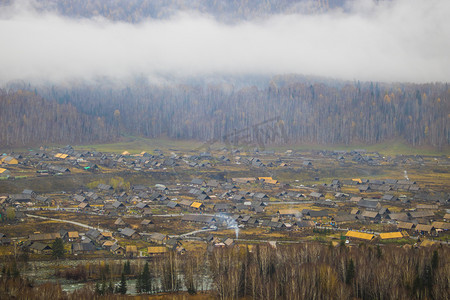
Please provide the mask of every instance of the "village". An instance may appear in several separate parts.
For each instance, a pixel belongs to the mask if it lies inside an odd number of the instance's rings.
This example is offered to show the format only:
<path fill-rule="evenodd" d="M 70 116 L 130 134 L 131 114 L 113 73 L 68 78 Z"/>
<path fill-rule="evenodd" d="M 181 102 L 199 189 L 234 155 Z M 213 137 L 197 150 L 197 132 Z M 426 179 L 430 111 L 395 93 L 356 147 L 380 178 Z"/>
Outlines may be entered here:
<path fill-rule="evenodd" d="M 160 256 L 172 251 L 181 255 L 189 251 L 209 251 L 216 247 L 250 246 L 260 243 L 272 244 L 318 242 L 337 246 L 342 243 L 353 244 L 364 242 L 381 244 L 394 243 L 402 246 L 419 247 L 448 242 L 450 223 L 448 167 L 450 160 L 447 156 L 436 157 L 404 156 L 386 157 L 360 149 L 351 151 L 312 151 L 307 153 L 290 150 L 279 153 L 272 151 L 246 151 L 222 149 L 192 154 L 174 150 L 169 153 L 156 149 L 150 154 L 146 152 L 131 154 L 126 151 L 119 154 L 74 149 L 71 145 L 63 148 L 5 154 L 1 158 L 0 201 L 1 205 L 0 246 L 2 255 L 16 254 L 20 251 L 29 253 L 31 259 L 44 259 L 51 256 L 53 242 L 59 238 L 63 240 L 66 257 L 124 257 L 128 258 Z M 374 176 L 353 176 L 352 171 L 357 174 L 373 172 Z M 445 177 L 436 180 L 429 175 L 434 172 Z M 391 170 L 399 170 L 395 176 L 387 177 Z"/>

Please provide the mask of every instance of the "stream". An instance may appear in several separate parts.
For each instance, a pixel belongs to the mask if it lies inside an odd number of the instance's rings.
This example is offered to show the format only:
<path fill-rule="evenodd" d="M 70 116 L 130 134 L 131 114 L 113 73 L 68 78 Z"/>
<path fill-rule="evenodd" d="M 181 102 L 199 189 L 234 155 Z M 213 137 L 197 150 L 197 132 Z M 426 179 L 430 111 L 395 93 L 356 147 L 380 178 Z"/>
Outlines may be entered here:
<path fill-rule="evenodd" d="M 55 276 L 55 270 L 60 268 L 65 269 L 68 267 L 75 267 L 80 264 L 99 264 L 103 262 L 110 264 L 117 263 L 123 264 L 128 260 L 124 259 L 104 259 L 82 260 L 40 261 L 31 261 L 26 264 L 26 266 L 20 265 L 20 274 L 28 278 L 38 284 L 48 283 L 48 282 L 60 284 L 63 291 L 72 292 L 83 287 L 88 284 L 95 284 L 100 281 L 91 280 L 85 281 L 77 281 Z M 131 295 L 136 294 L 136 279 L 127 279 L 127 294 Z M 212 282 L 210 276 L 203 276 L 202 283 L 200 289 L 204 291 L 212 289 Z M 180 283 L 180 291 L 185 291 L 187 290 L 184 284 L 184 276 L 181 274 L 177 276 Z M 161 286 L 160 282 L 161 278 L 156 275 L 153 280 L 154 286 Z M 145 264 L 145 260 L 135 260 L 129 260 L 132 265 L 139 264 Z M 116 278 L 113 282 L 114 285 L 119 283 L 120 278 Z M 110 283 L 107 280 L 107 285 Z"/>

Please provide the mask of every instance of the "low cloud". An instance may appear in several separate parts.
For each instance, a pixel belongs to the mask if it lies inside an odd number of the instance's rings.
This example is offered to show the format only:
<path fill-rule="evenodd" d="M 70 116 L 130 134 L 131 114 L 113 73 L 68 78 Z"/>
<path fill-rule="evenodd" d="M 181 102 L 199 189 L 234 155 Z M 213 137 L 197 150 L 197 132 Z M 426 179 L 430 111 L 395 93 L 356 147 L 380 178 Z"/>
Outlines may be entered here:
<path fill-rule="evenodd" d="M 347 3 L 346 9 L 330 11 L 326 13 L 309 15 L 303 14 L 275 15 L 259 20 L 240 22 L 233 24 L 223 24 L 211 16 L 192 12 L 180 12 L 166 20 L 150 20 L 137 24 L 109 21 L 103 18 L 87 19 L 72 19 L 50 12 L 39 12 L 27 5 L 27 10 L 17 6 L 6 8 L 0 14 L 0 81 L 4 83 L 11 80 L 46 81 L 56 82 L 81 79 L 89 80 L 103 77 L 126 79 L 136 75 L 154 78 L 161 76 L 182 77 L 218 75 L 244 75 L 248 74 L 269 75 L 292 73 L 331 77 L 352 80 L 427 82 L 450 80 L 450 27 L 447 20 L 450 13 L 450 0 L 395 0 L 376 3 L 365 0 Z"/>

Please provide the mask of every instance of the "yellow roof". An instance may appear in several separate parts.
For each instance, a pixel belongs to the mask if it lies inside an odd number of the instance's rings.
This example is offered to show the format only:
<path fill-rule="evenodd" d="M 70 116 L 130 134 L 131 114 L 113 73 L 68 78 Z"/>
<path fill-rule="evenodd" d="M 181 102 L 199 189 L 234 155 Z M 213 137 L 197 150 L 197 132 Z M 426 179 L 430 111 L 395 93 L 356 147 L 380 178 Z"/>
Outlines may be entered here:
<path fill-rule="evenodd" d="M 58 153 L 54 156 L 57 158 L 59 158 L 64 159 L 68 157 L 68 155 L 66 154 L 60 153 Z"/>
<path fill-rule="evenodd" d="M 258 177 L 259 180 L 273 180 L 273 178 L 271 177 Z"/>
<path fill-rule="evenodd" d="M 0 174 L 6 171 L 7 171 L 7 169 L 1 168 L 0 169 Z"/>
<path fill-rule="evenodd" d="M 148 251 L 149 255 L 151 253 L 164 253 L 168 252 L 168 249 L 164 246 L 156 246 L 154 247 L 148 247 Z"/>
<path fill-rule="evenodd" d="M 112 232 L 102 232 L 101 235 L 103 235 L 105 237 L 112 237 Z"/>
<path fill-rule="evenodd" d="M 383 239 L 388 239 L 403 238 L 403 236 L 401 232 L 390 232 L 386 233 L 380 233 L 380 238 Z"/>
<path fill-rule="evenodd" d="M 203 204 L 199 202 L 193 202 L 191 205 L 191 207 L 196 208 L 200 208 Z"/>
<path fill-rule="evenodd" d="M 2 163 L 11 164 L 18 164 L 18 160 L 10 156 L 6 156 L 0 159 L 0 160 Z"/>
<path fill-rule="evenodd" d="M 356 238 L 361 239 L 368 240 L 372 240 L 374 236 L 373 234 L 369 234 L 360 232 L 352 231 L 348 231 L 346 235 L 346 237 Z"/>
<path fill-rule="evenodd" d="M 356 179 L 352 179 L 352 181 L 355 181 L 359 183 L 362 183 L 361 179 L 357 178 Z"/>
<path fill-rule="evenodd" d="M 129 155 L 131 154 L 127 151 L 125 151 L 121 154 L 124 155 Z"/>
<path fill-rule="evenodd" d="M 267 180 L 263 181 L 266 183 L 273 184 L 278 184 L 278 181 L 276 180 L 271 179 L 273 180 Z"/>

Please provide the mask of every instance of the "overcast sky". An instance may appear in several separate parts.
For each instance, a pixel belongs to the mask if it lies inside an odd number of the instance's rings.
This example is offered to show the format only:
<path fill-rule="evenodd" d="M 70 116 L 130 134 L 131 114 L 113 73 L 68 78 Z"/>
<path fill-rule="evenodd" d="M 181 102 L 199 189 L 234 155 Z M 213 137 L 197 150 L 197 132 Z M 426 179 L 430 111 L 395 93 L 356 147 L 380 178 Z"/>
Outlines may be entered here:
<path fill-rule="evenodd" d="M 28 6 L 0 8 L 0 83 L 18 79 L 33 81 L 58 81 L 76 79 L 92 79 L 104 76 L 126 80 L 129 76 L 142 75 L 154 78 L 160 75 L 181 76 L 197 76 L 217 74 L 237 75 L 254 74 L 270 75 L 293 73 L 332 77 L 351 80 L 419 82 L 450 81 L 450 0 L 395 0 L 377 5 L 368 0 L 360 0 L 347 11 L 332 11 L 325 14 L 305 15 L 297 14 L 272 16 L 263 20 L 243 22 L 231 25 L 218 22 L 211 16 L 198 14 L 194 12 L 177 14 L 166 20 L 151 20 L 138 24 L 108 21 L 102 18 L 75 20 L 52 13 L 38 13 Z"/>

